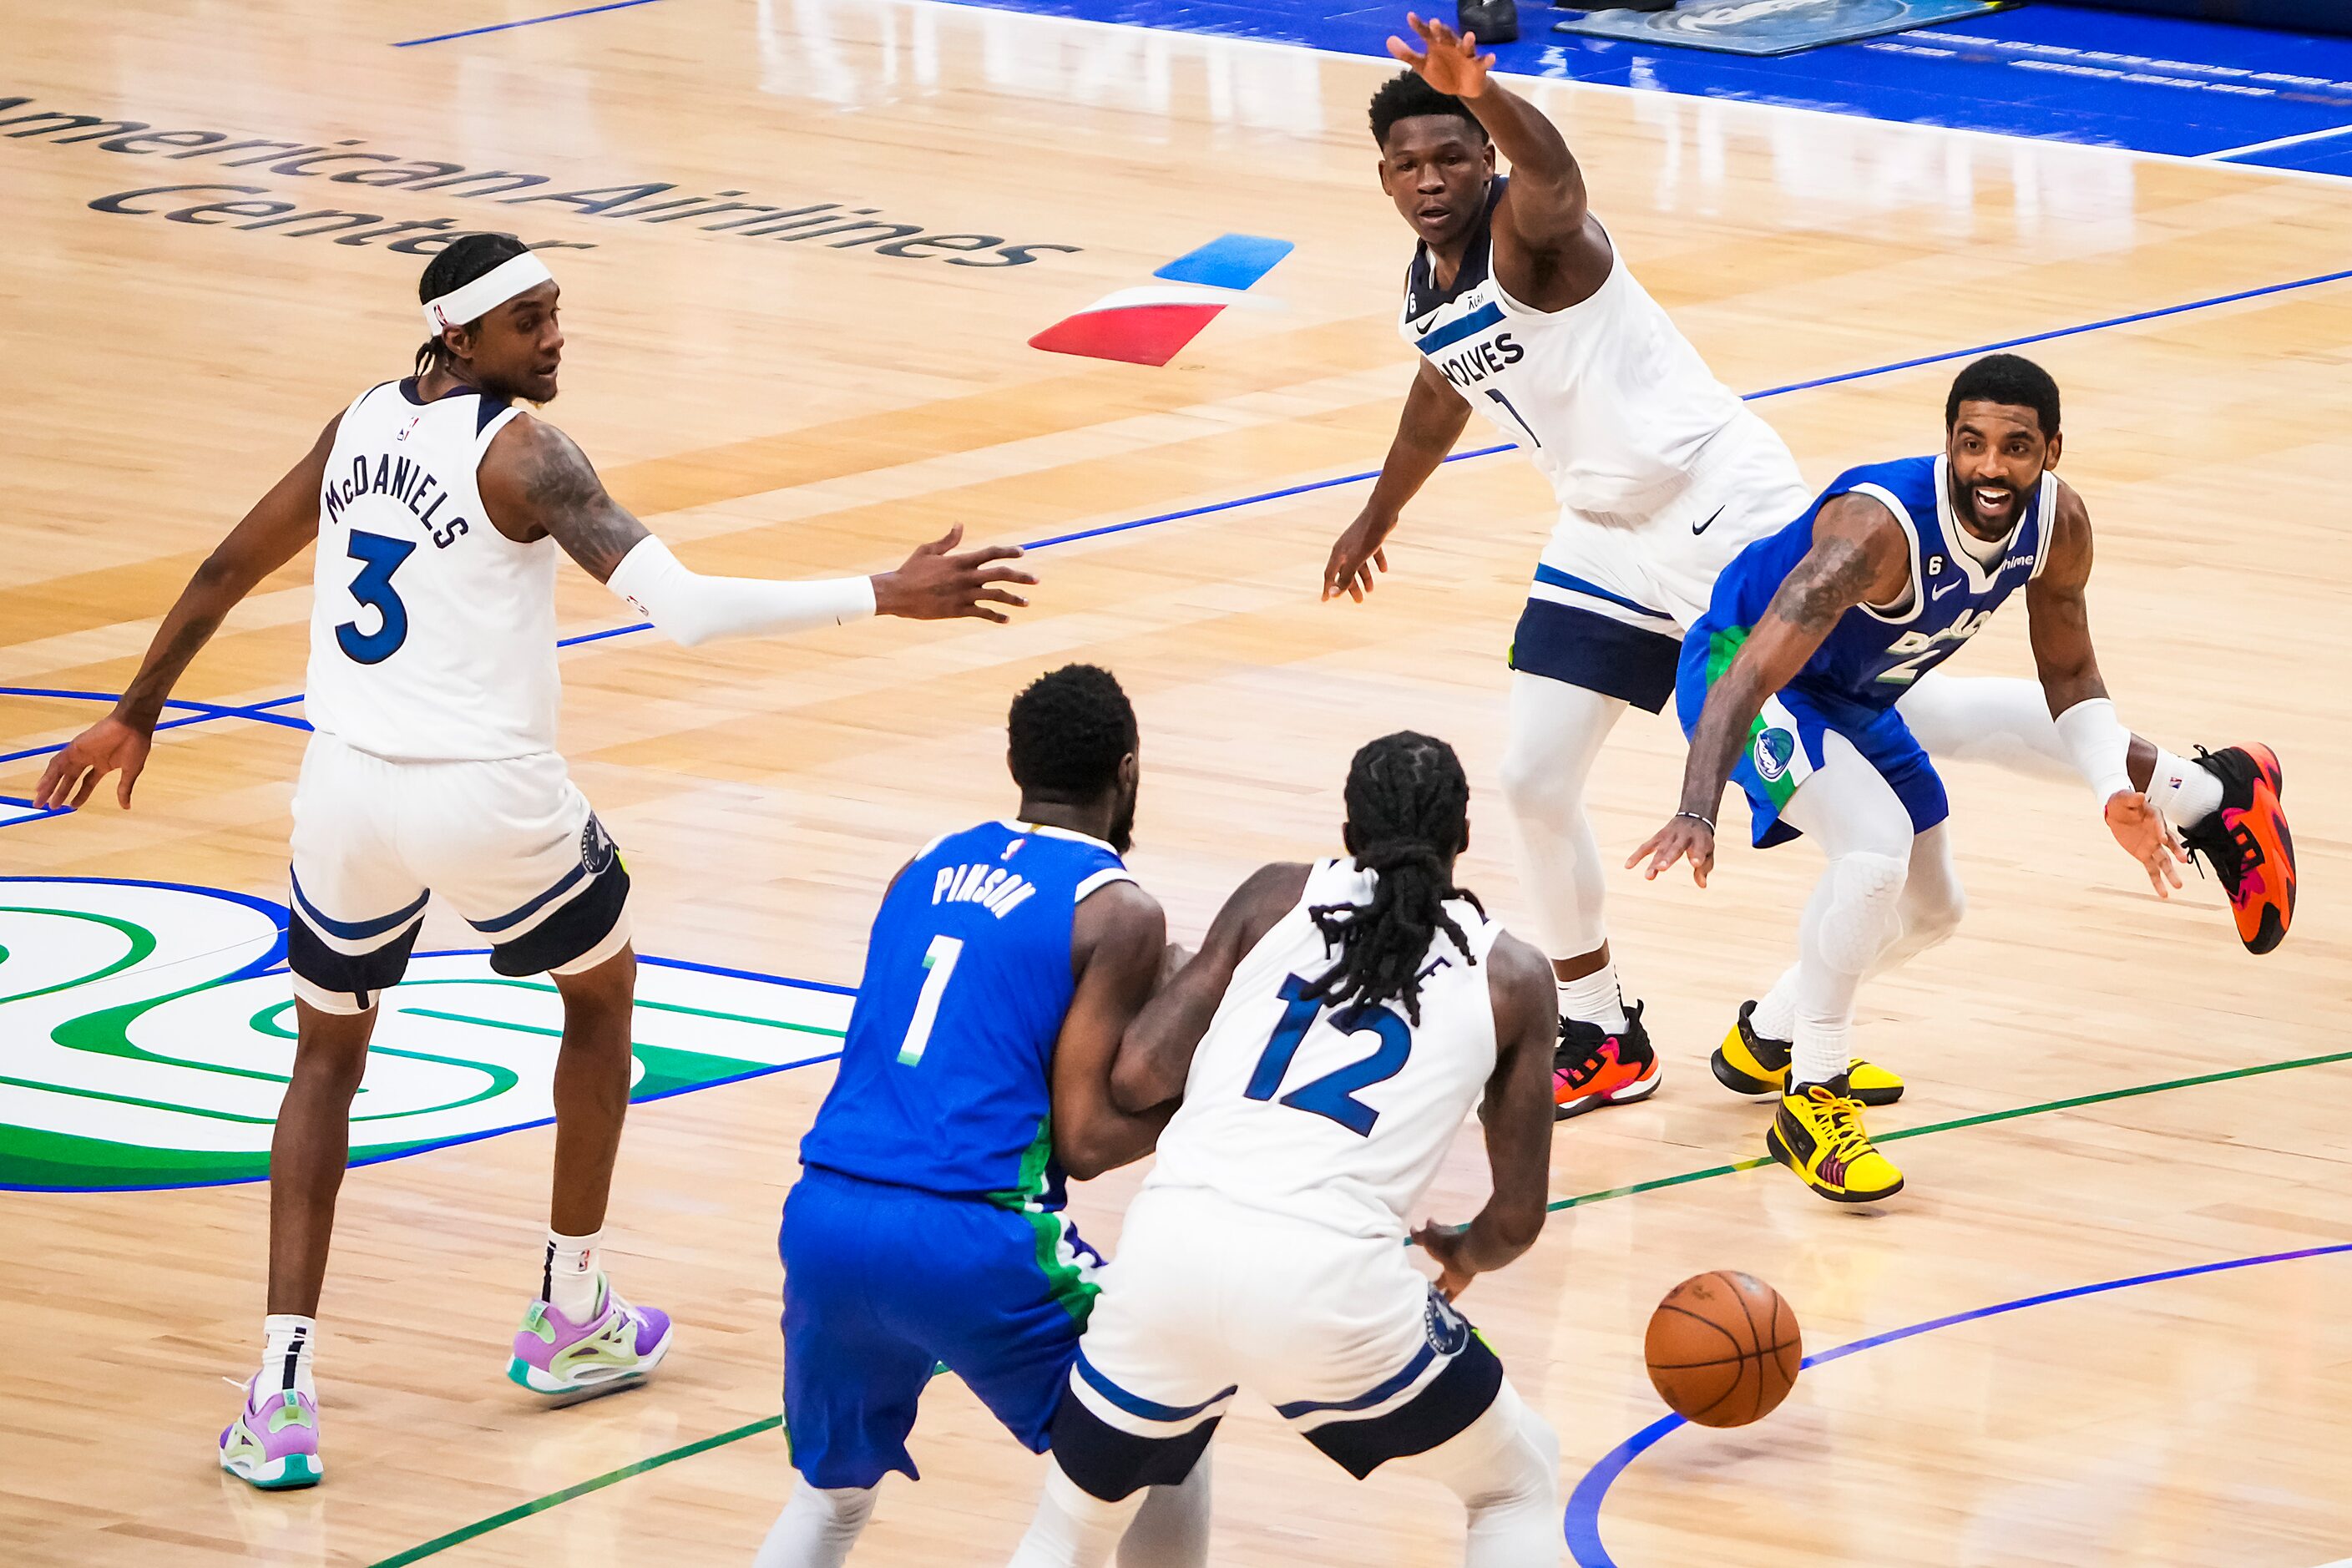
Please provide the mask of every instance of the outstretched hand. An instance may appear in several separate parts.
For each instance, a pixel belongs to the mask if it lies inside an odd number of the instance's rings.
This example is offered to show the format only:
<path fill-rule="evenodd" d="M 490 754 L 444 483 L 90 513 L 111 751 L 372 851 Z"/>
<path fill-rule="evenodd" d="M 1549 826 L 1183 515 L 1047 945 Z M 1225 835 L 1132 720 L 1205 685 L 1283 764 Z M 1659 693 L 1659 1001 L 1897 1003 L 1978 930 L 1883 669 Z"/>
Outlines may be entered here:
<path fill-rule="evenodd" d="M 1410 1238 L 1440 1264 L 1440 1274 L 1434 1288 L 1449 1302 L 1456 1300 L 1475 1276 L 1476 1270 L 1468 1267 L 1461 1256 L 1470 1227 L 1466 1225 L 1443 1225 L 1432 1220 L 1412 1232 Z"/>
<path fill-rule="evenodd" d="M 95 722 L 50 760 L 33 793 L 33 805 L 44 808 L 78 809 L 90 798 L 100 783 L 110 773 L 121 772 L 116 792 L 119 805 L 128 810 L 135 783 L 142 771 L 152 745 L 152 732 L 112 715 Z"/>
<path fill-rule="evenodd" d="M 2112 834 L 2124 849 L 2140 862 L 2149 877 L 2153 889 L 2160 899 L 2168 899 L 2170 889 L 2183 886 L 2179 866 L 2186 861 L 2187 855 L 2168 824 L 2142 793 L 2121 790 L 2106 800 L 2104 816 Z"/>
<path fill-rule="evenodd" d="M 1005 584 L 1034 585 L 1037 580 L 1032 574 L 990 563 L 1021 557 L 1024 552 L 1018 546 L 996 545 L 953 553 L 964 532 L 960 523 L 939 539 L 919 546 L 898 570 L 873 578 L 877 614 L 917 619 L 982 618 L 1003 624 L 1009 617 L 992 605 L 1026 607 L 1028 600 L 998 585 Z"/>
<path fill-rule="evenodd" d="M 1382 542 L 1394 520 L 1381 520 L 1368 510 L 1356 519 L 1333 544 L 1324 571 L 1321 597 L 1325 601 L 1345 595 L 1359 604 L 1374 587 L 1374 568 L 1383 574 L 1389 569 Z"/>
<path fill-rule="evenodd" d="M 1477 53 L 1475 34 L 1461 35 L 1440 19 L 1425 20 L 1409 12 L 1408 26 L 1423 46 L 1422 51 L 1392 35 L 1386 43 L 1391 55 L 1414 70 L 1439 92 L 1464 99 L 1476 98 L 1484 89 L 1496 56 Z"/>
<path fill-rule="evenodd" d="M 1646 855 L 1651 860 L 1644 871 L 1645 879 L 1654 880 L 1682 858 L 1688 858 L 1697 887 L 1705 888 L 1715 859 L 1715 832 L 1709 825 L 1688 814 L 1677 814 L 1633 852 L 1625 864 L 1629 869 L 1641 863 Z"/>

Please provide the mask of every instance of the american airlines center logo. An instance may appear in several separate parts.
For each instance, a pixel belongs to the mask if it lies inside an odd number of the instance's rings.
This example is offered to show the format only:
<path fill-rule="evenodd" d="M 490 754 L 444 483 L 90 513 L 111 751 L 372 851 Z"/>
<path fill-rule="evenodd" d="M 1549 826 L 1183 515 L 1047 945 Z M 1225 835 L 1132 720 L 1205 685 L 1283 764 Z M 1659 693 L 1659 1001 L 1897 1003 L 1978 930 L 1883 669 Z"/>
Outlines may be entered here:
<path fill-rule="evenodd" d="M 295 1047 L 292 1001 L 282 963 L 285 910 L 269 900 L 186 885 L 76 879 L 0 878 L 0 1186 L 22 1190 L 122 1190 L 257 1180 L 267 1174 L 268 1147 Z M 496 976 L 479 953 L 419 954 L 403 984 L 386 995 L 351 1128 L 353 1163 L 383 1160 L 541 1122 L 551 1116 L 551 1079 L 561 1031 L 561 1002 L 549 983 Z M 853 998 L 831 987 L 649 958 L 640 967 L 632 1100 L 648 1100 L 834 1057 Z"/>

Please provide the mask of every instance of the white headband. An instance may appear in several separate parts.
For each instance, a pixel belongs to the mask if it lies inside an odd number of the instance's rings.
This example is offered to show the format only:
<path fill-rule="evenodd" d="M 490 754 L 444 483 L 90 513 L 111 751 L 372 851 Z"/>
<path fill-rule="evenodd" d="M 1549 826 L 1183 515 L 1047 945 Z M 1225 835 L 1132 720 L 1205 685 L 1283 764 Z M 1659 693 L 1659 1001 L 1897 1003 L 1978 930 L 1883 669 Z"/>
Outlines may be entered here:
<path fill-rule="evenodd" d="M 551 272 L 536 255 L 528 251 L 507 260 L 482 276 L 425 303 L 422 307 L 428 332 L 436 338 L 446 329 L 477 321 L 498 306 L 540 284 L 552 280 Z"/>

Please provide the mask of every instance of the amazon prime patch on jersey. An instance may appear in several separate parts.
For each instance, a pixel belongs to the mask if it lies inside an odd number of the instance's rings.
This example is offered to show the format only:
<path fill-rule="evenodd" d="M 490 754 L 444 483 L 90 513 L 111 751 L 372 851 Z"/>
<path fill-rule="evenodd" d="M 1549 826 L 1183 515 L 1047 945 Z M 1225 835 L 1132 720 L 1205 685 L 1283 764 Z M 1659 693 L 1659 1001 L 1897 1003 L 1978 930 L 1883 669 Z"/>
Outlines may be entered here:
<path fill-rule="evenodd" d="M 1871 37 L 1966 18 L 2010 8 L 2009 0 L 1687 0 L 1670 10 L 1646 13 L 1626 9 L 1593 9 L 1555 25 L 1555 31 L 1752 56 L 1779 56 Z"/>

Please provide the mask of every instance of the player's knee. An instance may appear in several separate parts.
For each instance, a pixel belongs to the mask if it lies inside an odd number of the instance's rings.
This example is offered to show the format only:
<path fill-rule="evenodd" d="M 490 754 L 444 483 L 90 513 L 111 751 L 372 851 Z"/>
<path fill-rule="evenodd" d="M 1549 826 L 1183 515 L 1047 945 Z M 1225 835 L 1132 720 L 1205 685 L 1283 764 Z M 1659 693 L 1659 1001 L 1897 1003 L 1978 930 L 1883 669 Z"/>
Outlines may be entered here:
<path fill-rule="evenodd" d="M 1864 969 L 1900 931 L 1901 905 L 1907 877 L 1907 865 L 1901 857 L 1873 851 L 1856 851 L 1837 858 L 1832 862 L 1832 897 L 1821 922 L 1819 933 L 1823 956 L 1838 969 L 1853 972 Z"/>
<path fill-rule="evenodd" d="M 1517 818 L 1566 823 L 1582 814 L 1582 777 L 1556 749 L 1546 745 L 1540 737 L 1518 733 L 1511 737 L 1499 769 L 1499 784 L 1508 808 Z"/>
<path fill-rule="evenodd" d="M 1931 889 L 1914 879 L 1906 902 L 1905 923 L 1907 934 L 1915 937 L 1923 947 L 1939 943 L 1952 935 L 1961 923 L 1967 910 L 1967 897 L 1963 889 L 1956 882 L 1946 880 Z"/>

